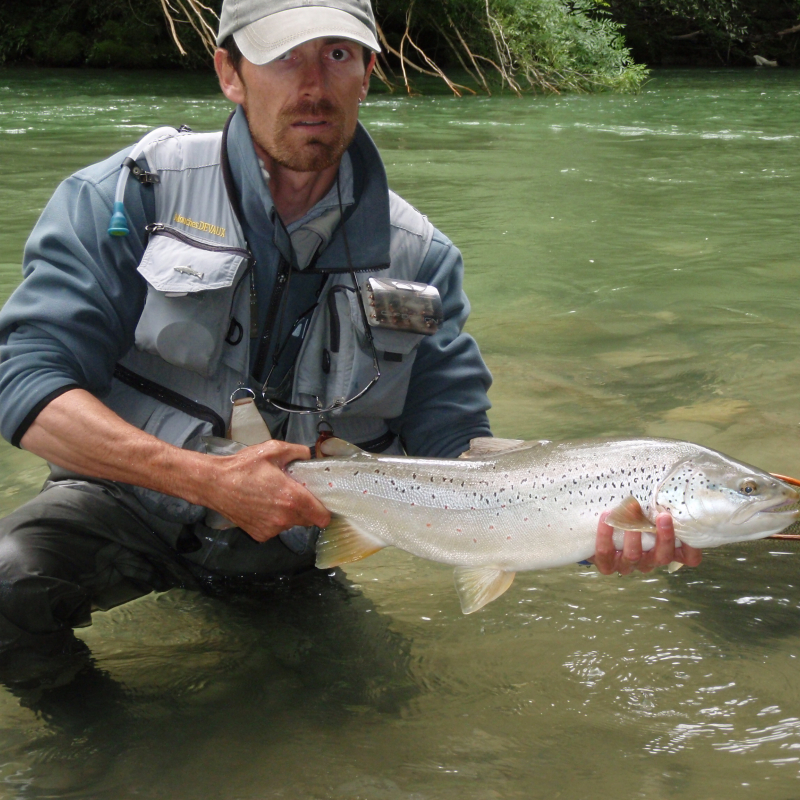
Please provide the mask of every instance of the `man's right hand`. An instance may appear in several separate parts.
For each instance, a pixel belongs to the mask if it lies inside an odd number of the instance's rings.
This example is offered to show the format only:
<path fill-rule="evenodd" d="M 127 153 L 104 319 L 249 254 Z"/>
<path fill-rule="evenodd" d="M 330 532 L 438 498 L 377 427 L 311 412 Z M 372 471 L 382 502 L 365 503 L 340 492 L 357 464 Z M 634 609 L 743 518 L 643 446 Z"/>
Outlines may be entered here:
<path fill-rule="evenodd" d="M 219 457 L 211 456 L 216 474 L 213 483 L 209 485 L 209 497 L 201 503 L 217 511 L 257 541 L 263 542 L 296 525 L 325 527 L 330 521 L 330 513 L 308 490 L 286 475 L 284 469 L 292 461 L 310 459 L 310 449 L 304 446 L 274 440 L 246 448 L 232 456 Z"/>
<path fill-rule="evenodd" d="M 44 407 L 22 438 L 22 447 L 60 466 L 83 475 L 128 483 L 157 491 L 214 509 L 258 541 L 265 541 L 295 525 L 327 525 L 331 517 L 323 505 L 298 483 L 287 476 L 283 469 L 292 461 L 309 459 L 311 453 L 307 447 L 275 441 L 249 447 L 232 456 L 211 456 L 175 447 L 131 426 L 84 389 L 72 389 L 57 397 Z"/>

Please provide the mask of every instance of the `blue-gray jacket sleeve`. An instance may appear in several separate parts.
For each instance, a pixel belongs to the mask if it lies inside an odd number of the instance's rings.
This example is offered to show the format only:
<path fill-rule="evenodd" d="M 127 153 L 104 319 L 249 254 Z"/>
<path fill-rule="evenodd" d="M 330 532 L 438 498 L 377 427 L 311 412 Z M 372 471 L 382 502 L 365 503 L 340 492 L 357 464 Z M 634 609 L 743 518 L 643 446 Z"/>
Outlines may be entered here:
<path fill-rule="evenodd" d="M 79 386 L 101 397 L 108 392 L 115 363 L 132 346 L 135 327 L 144 303 L 146 285 L 135 270 L 143 252 L 146 205 L 152 206 L 152 191 L 129 179 L 125 200 L 131 234 L 123 239 L 107 235 L 115 187 L 124 151 L 63 181 L 46 206 L 25 247 L 23 266 L 24 279 L 0 312 L 0 433 L 16 446 L 41 409 L 62 391 Z"/>
<path fill-rule="evenodd" d="M 408 395 L 402 416 L 392 421 L 392 429 L 400 435 L 409 454 L 430 457 L 454 457 L 468 449 L 470 439 L 491 435 L 487 414 L 490 404 L 486 395 L 492 380 L 474 339 L 462 331 L 470 310 L 469 302 L 463 290 L 463 262 L 460 251 L 437 229 L 417 279 L 436 286 L 442 298 L 444 322 L 437 333 L 422 340 L 413 366 Z"/>

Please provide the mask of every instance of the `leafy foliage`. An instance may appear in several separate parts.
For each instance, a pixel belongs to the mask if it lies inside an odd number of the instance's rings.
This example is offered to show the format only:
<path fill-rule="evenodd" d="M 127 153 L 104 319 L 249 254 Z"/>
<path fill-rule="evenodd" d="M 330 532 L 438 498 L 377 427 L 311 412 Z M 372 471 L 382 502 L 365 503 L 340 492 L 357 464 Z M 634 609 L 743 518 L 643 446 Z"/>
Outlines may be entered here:
<path fill-rule="evenodd" d="M 200 42 L 191 42 L 187 56 L 182 58 L 176 50 L 167 30 L 160 0 L 0 0 L 0 63 L 33 63 L 45 66 L 81 66 L 141 68 L 187 66 L 198 67 L 207 65 L 207 57 Z"/>
<path fill-rule="evenodd" d="M 438 0 L 373 0 L 385 48 L 377 70 L 388 86 L 415 89 L 415 77 L 423 74 L 440 78 L 456 93 L 483 91 L 557 91 L 636 90 L 647 75 L 643 64 L 754 63 L 755 54 L 793 66 L 798 58 L 800 0 Z M 210 33 L 222 0 L 0 0 L 0 64 L 18 62 L 57 66 L 209 68 L 208 50 L 214 45 Z"/>
<path fill-rule="evenodd" d="M 613 89 L 630 90 L 638 87 L 647 74 L 645 68 L 634 64 L 626 47 L 618 24 L 612 20 L 606 8 L 595 0 L 447 0 L 433 7 L 403 0 L 378 0 L 378 14 L 390 56 L 385 63 L 388 70 L 409 72 L 403 68 L 433 74 L 459 64 L 472 75 L 474 84 L 456 87 L 467 90 L 502 85 L 517 92 L 527 89 L 548 91 Z"/>
<path fill-rule="evenodd" d="M 800 9 L 800 0 L 608 0 L 615 19 L 624 24 L 626 38 L 637 58 L 652 64 L 680 63 L 685 64 L 753 64 L 756 54 L 788 66 L 797 65 Z"/>

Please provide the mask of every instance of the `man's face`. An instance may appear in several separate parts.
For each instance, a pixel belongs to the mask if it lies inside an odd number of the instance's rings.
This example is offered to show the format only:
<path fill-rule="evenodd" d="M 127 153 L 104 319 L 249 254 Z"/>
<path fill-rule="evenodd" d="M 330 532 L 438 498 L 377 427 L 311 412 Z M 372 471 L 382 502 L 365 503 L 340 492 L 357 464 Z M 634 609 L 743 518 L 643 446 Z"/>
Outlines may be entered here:
<path fill-rule="evenodd" d="M 227 91 L 222 74 L 223 89 L 229 98 L 242 104 L 247 116 L 252 137 L 257 147 L 278 164 L 298 172 L 318 172 L 337 164 L 352 140 L 357 122 L 359 102 L 366 96 L 372 63 L 365 67 L 361 45 L 348 40 L 315 39 L 298 46 L 274 61 L 258 66 L 242 58 L 239 73 L 232 80 L 233 95 Z"/>

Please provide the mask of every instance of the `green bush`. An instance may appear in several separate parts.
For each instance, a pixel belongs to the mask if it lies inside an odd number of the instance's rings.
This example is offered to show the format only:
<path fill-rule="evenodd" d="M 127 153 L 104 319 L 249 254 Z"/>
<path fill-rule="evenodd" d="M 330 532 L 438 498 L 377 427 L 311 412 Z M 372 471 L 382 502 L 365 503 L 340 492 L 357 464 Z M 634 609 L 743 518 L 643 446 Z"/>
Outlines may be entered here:
<path fill-rule="evenodd" d="M 64 34 L 51 34 L 46 40 L 34 44 L 33 51 L 37 63 L 48 66 L 69 67 L 79 66 L 85 63 L 89 43 L 85 36 L 76 31 L 70 31 Z"/>
<path fill-rule="evenodd" d="M 404 42 L 404 55 L 423 67 L 430 67 L 408 41 L 409 36 L 445 73 L 450 65 L 459 64 L 473 73 L 476 84 L 483 85 L 482 72 L 488 87 L 499 82 L 517 92 L 525 90 L 555 91 L 574 90 L 581 91 L 606 89 L 628 91 L 637 89 L 648 75 L 645 67 L 634 63 L 625 44 L 620 25 L 612 20 L 604 3 L 593 0 L 444 0 L 443 5 L 417 4 L 408 0 L 387 0 L 378 3 L 378 16 L 393 49 L 399 52 L 400 42 Z M 396 52 L 388 64 L 396 73 L 398 65 Z"/>

